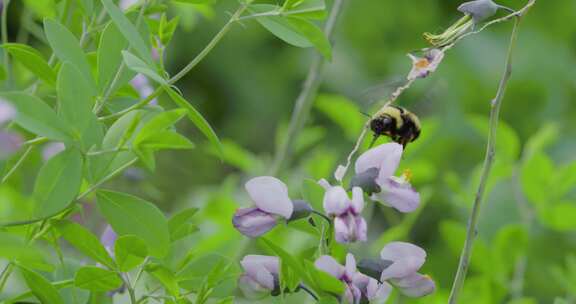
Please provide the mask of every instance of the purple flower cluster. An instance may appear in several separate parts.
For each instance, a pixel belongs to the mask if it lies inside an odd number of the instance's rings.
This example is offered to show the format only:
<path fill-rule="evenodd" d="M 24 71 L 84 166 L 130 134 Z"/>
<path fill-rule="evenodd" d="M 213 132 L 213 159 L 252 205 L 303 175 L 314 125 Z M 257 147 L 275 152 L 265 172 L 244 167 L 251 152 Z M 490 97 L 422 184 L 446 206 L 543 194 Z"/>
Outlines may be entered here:
<path fill-rule="evenodd" d="M 286 184 L 274 177 L 264 176 L 253 178 L 246 183 L 245 188 L 253 203 L 251 207 L 238 209 L 232 219 L 233 226 L 241 233 L 252 238 L 258 237 L 268 232 L 284 221 L 291 221 L 307 217 L 313 212 L 323 215 L 333 228 L 335 240 L 339 243 L 351 243 L 367 240 L 368 225 L 362 214 L 365 204 L 365 194 L 372 200 L 405 213 L 415 211 L 420 205 L 420 195 L 409 183 L 410 173 L 404 173 L 399 176 L 395 175 L 402 157 L 403 147 L 396 143 L 386 143 L 367 151 L 358 158 L 355 164 L 355 175 L 352 180 L 350 192 L 340 185 L 332 185 L 323 179 L 318 182 L 325 190 L 323 201 L 324 214 L 311 208 L 305 201 L 290 199 Z M 356 259 L 351 253 L 347 254 L 345 264 L 341 266 L 336 259 L 328 255 L 323 255 L 316 259 L 314 264 L 317 269 L 325 272 L 341 281 L 345 286 L 345 291 L 341 298 L 346 302 L 355 304 L 376 301 L 385 302 L 394 287 L 408 297 L 422 297 L 435 291 L 435 285 L 431 278 L 418 272 L 426 259 L 426 252 L 418 246 L 402 242 L 391 242 L 382 249 L 379 260 L 361 260 L 357 267 Z M 248 255 L 240 262 L 244 271 L 239 280 L 239 287 L 248 298 L 258 298 L 279 293 L 279 257 Z"/>

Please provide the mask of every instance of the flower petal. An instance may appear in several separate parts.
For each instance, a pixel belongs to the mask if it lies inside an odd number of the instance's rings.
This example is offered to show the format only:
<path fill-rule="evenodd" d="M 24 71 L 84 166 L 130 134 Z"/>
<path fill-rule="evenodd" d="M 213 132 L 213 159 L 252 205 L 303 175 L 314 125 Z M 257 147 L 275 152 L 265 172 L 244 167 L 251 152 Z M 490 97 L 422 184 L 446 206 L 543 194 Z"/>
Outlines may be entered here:
<path fill-rule="evenodd" d="M 0 131 L 0 161 L 8 158 L 19 150 L 23 143 L 23 139 L 20 135 L 13 133 L 6 132 Z"/>
<path fill-rule="evenodd" d="M 324 209 L 328 215 L 340 215 L 348 211 L 351 205 L 351 202 L 347 193 L 342 186 L 336 186 L 329 189 L 325 192 L 323 201 L 323 205 Z"/>
<path fill-rule="evenodd" d="M 366 241 L 367 239 L 367 224 L 365 220 L 362 216 L 356 216 L 355 218 L 356 230 L 355 228 L 356 234 L 355 239 L 358 241 Z"/>
<path fill-rule="evenodd" d="M 458 11 L 471 15 L 475 23 L 481 22 L 488 18 L 492 16 L 496 13 L 498 9 L 498 5 L 491 0 L 478 0 L 474 1 L 470 1 L 462 4 L 458 7 Z"/>
<path fill-rule="evenodd" d="M 339 216 L 334 218 L 334 224 L 335 238 L 337 242 L 342 244 L 350 242 L 351 237 L 350 236 L 351 234 L 350 229 L 350 225 L 347 221 L 348 216 L 344 217 Z"/>
<path fill-rule="evenodd" d="M 401 158 L 403 150 L 402 145 L 393 142 L 391 143 L 387 143 L 371 149 L 363 153 L 357 160 L 355 164 L 355 171 L 357 175 L 364 172 L 371 168 L 379 168 L 380 174 L 378 175 L 387 177 L 393 175 L 397 168 Z"/>
<path fill-rule="evenodd" d="M 354 278 L 353 283 L 355 285 L 361 290 L 363 294 L 370 303 L 374 303 L 377 302 L 382 303 L 386 301 L 390 294 L 392 290 L 392 286 L 387 282 L 379 283 L 377 280 L 367 276 L 359 272 L 357 272 Z"/>
<path fill-rule="evenodd" d="M 238 209 L 234 215 L 232 221 L 235 228 L 245 235 L 252 238 L 257 237 L 264 234 L 273 228 L 277 223 L 276 216 L 272 215 L 257 208 L 246 208 L 242 209 Z"/>
<path fill-rule="evenodd" d="M 4 100 L 0 100 L 0 125 L 2 125 L 8 122 L 13 119 L 16 115 L 16 110 L 11 104 Z"/>
<path fill-rule="evenodd" d="M 436 287 L 434 282 L 429 276 L 418 273 L 413 274 L 408 276 L 401 279 L 393 280 L 392 281 L 395 286 L 399 288 L 402 293 L 403 294 L 409 297 L 421 297 L 430 294 L 434 292 Z"/>
<path fill-rule="evenodd" d="M 287 186 L 283 182 L 276 178 L 268 176 L 260 176 L 262 177 L 257 177 L 250 180 L 244 185 L 251 198 L 258 208 L 269 213 L 280 215 L 287 219 L 290 218 L 293 211 L 293 206 L 288 194 Z"/>
<path fill-rule="evenodd" d="M 345 272 L 346 277 L 350 279 L 351 282 L 357 272 L 356 265 L 356 261 L 354 257 L 351 253 L 348 253 L 346 257 Z"/>
<path fill-rule="evenodd" d="M 404 213 L 411 212 L 417 209 L 420 203 L 420 197 L 419 193 L 415 191 L 409 183 L 398 181 L 395 177 L 391 177 L 384 180 L 385 181 L 381 184 L 382 192 L 375 194 L 376 198 L 387 205 L 391 206 L 399 211 Z"/>
<path fill-rule="evenodd" d="M 240 263 L 246 274 L 247 275 L 260 285 L 268 289 L 273 290 L 274 288 L 274 275 L 278 276 L 278 267 L 279 262 L 278 258 L 266 256 L 250 255 L 244 257 Z M 274 273 L 269 270 L 275 270 Z"/>
<path fill-rule="evenodd" d="M 117 239 L 117 235 L 110 225 L 107 225 L 100 238 L 100 241 L 107 251 L 112 254 L 116 239 Z"/>
<path fill-rule="evenodd" d="M 356 214 L 360 214 L 362 211 L 364 207 L 364 195 L 362 189 L 359 187 L 354 187 L 352 190 L 352 199 L 351 204 L 352 208 L 355 213 Z"/>
<path fill-rule="evenodd" d="M 330 274 L 334 277 L 338 279 L 340 279 L 344 273 L 345 272 L 345 268 L 341 265 L 332 257 L 327 255 L 323 255 L 316 260 L 314 264 L 316 268 Z"/>
<path fill-rule="evenodd" d="M 46 161 L 54 156 L 59 153 L 65 150 L 65 146 L 64 143 L 60 142 L 52 142 L 43 146 L 42 151 L 42 158 L 45 162 Z"/>
<path fill-rule="evenodd" d="M 245 297 L 253 300 L 260 299 L 270 294 L 270 290 L 264 286 L 260 285 L 256 280 L 245 274 L 239 277 L 238 285 Z"/>
<path fill-rule="evenodd" d="M 393 263 L 382 272 L 381 277 L 381 281 L 393 278 L 398 278 L 398 279 L 414 274 L 424 264 L 426 257 L 426 252 L 421 248 L 413 244 L 402 242 L 391 242 L 383 248 L 380 254 L 382 260 L 392 261 Z"/>

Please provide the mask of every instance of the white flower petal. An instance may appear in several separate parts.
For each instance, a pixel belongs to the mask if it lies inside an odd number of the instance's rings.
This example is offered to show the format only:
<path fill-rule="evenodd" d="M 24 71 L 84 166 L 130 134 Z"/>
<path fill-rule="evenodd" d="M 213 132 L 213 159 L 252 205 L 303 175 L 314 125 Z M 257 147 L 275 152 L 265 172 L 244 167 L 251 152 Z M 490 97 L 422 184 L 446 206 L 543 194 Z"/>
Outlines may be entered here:
<path fill-rule="evenodd" d="M 402 145 L 393 142 L 380 145 L 365 152 L 358 158 L 355 164 L 355 170 L 356 174 L 362 173 L 371 168 L 378 168 L 380 173 L 379 176 L 383 176 L 387 177 L 393 175 L 399 164 L 402 155 L 403 149 Z"/>
<path fill-rule="evenodd" d="M 426 257 L 426 252 L 421 248 L 412 244 L 404 242 L 391 242 L 383 248 L 380 254 L 382 259 L 394 262 L 381 273 L 381 281 L 393 278 L 403 278 L 416 272 L 424 264 Z"/>
<path fill-rule="evenodd" d="M 268 176 L 260 176 L 262 177 L 257 177 L 250 180 L 246 183 L 245 188 L 257 207 L 264 211 L 282 216 L 287 219 L 289 219 L 293 211 L 293 205 L 288 195 L 288 191 L 287 187 L 283 182 L 276 178 Z"/>
<path fill-rule="evenodd" d="M 339 215 L 345 213 L 351 206 L 351 202 L 346 191 L 345 191 L 343 187 L 339 186 L 335 186 L 327 190 L 324 196 L 323 202 L 323 206 L 325 211 L 328 215 Z"/>
<path fill-rule="evenodd" d="M 323 255 L 316 260 L 314 264 L 317 269 L 321 270 L 330 274 L 334 277 L 338 279 L 340 279 L 344 273 L 345 272 L 345 268 L 341 265 L 332 257 L 327 255 Z"/>

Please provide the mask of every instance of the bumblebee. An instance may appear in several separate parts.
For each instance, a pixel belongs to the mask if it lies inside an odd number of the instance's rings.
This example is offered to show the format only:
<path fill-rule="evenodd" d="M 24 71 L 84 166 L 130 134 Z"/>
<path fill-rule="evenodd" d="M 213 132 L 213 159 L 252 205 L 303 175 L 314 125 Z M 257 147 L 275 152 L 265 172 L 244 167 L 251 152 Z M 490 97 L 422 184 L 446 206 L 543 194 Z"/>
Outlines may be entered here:
<path fill-rule="evenodd" d="M 417 116 L 404 108 L 392 105 L 388 105 L 383 108 L 377 113 L 373 117 L 370 122 L 370 128 L 374 134 L 373 140 L 370 146 L 372 146 L 379 136 L 388 136 L 395 142 L 401 144 L 405 148 L 407 144 L 416 140 L 419 136 L 421 132 L 421 127 L 420 122 Z"/>

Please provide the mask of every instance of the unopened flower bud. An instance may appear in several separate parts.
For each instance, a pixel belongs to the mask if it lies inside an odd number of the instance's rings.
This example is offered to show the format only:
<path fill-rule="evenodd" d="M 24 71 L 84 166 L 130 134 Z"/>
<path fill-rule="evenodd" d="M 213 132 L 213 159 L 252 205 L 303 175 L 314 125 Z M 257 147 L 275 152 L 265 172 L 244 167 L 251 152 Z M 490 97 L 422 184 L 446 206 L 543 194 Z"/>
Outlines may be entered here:
<path fill-rule="evenodd" d="M 477 0 L 464 3 L 458 7 L 458 10 L 463 13 L 470 15 L 473 19 L 475 23 L 481 22 L 493 16 L 498 10 L 499 6 L 491 0 Z"/>
<path fill-rule="evenodd" d="M 292 201 L 293 205 L 293 212 L 289 220 L 287 221 L 292 221 L 308 217 L 311 213 L 313 210 L 309 203 L 303 200 L 294 200 Z"/>

